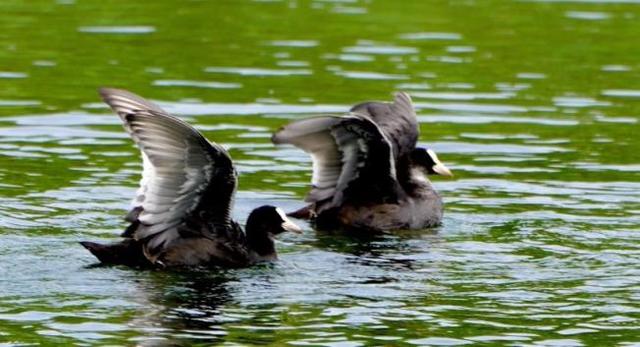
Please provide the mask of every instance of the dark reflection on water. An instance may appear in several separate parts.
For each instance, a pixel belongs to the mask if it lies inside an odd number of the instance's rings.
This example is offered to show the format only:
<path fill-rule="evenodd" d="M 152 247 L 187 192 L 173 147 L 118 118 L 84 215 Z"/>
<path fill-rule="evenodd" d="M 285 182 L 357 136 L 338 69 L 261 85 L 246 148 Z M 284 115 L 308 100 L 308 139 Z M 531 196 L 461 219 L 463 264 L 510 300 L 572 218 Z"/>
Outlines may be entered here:
<path fill-rule="evenodd" d="M 150 277 L 148 282 L 138 284 L 139 289 L 149 294 L 148 300 L 150 304 L 157 308 L 151 315 L 147 314 L 142 318 L 135 318 L 129 323 L 137 326 L 160 327 L 169 333 L 155 335 L 163 338 L 162 343 L 185 343 L 192 338 L 210 343 L 219 343 L 225 334 L 222 325 L 224 323 L 223 312 L 224 305 L 233 304 L 233 297 L 227 288 L 227 282 L 234 280 L 231 274 L 221 271 L 203 270 L 187 270 L 179 272 L 155 273 Z M 151 339 L 145 342 L 153 344 L 160 341 Z"/>
<path fill-rule="evenodd" d="M 370 233 L 366 234 L 355 231 L 350 232 L 340 231 L 318 231 L 313 247 L 337 253 L 351 255 L 345 260 L 357 265 L 370 266 L 376 266 L 386 270 L 405 270 L 410 271 L 415 270 L 413 266 L 414 260 L 410 258 L 401 258 L 396 256 L 416 252 L 428 252 L 428 249 L 420 249 L 412 242 L 417 238 L 425 239 L 425 243 L 419 246 L 429 247 L 429 242 L 437 242 L 437 228 L 417 231 L 398 231 L 391 233 Z M 381 279 L 372 279 L 372 281 L 394 280 L 383 275 Z"/>

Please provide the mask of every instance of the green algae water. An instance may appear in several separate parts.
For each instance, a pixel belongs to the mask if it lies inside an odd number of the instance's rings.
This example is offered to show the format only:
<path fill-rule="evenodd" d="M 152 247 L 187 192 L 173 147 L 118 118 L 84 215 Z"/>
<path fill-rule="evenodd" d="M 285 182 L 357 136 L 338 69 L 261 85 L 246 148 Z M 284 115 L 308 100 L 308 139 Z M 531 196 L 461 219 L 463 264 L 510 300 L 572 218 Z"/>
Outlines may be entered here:
<path fill-rule="evenodd" d="M 3 0 L 0 7 L 0 346 L 98 345 L 189 346 L 227 345 L 358 346 L 379 345 L 640 346 L 640 1 L 376 0 L 189 1 Z M 240 174 L 234 214 L 241 222 L 254 207 L 270 202 L 289 210 L 300 207 L 310 180 L 310 158 L 292 147 L 273 147 L 269 134 L 288 121 L 316 114 L 345 112 L 355 102 L 390 99 L 394 90 L 410 92 L 419 113 L 421 145 L 432 147 L 456 175 L 454 179 L 433 178 L 446 203 L 445 224 L 433 230 L 388 233 L 364 239 L 315 231 L 306 224 L 303 235 L 284 235 L 278 242 L 280 261 L 241 270 L 139 271 L 121 267 L 99 267 L 77 240 L 116 241 L 140 176 L 140 156 L 114 115 L 100 101 L 95 90 L 102 85 L 125 88 L 149 98 L 193 124 L 210 139 L 227 146 Z"/>

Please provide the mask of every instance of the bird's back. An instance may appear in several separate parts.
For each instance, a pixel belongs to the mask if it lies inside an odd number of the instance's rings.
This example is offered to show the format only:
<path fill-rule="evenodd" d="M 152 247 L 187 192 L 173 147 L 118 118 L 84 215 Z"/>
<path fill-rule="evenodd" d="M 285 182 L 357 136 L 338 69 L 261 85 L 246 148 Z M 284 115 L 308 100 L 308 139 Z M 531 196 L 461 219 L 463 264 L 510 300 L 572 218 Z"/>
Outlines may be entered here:
<path fill-rule="evenodd" d="M 229 230 L 218 230 L 191 232 L 188 230 L 182 230 L 178 231 L 181 236 L 170 245 L 166 246 L 163 251 L 158 257 L 158 262 L 166 266 L 190 266 L 201 265 L 231 267 L 241 267 L 249 265 L 253 262 L 251 258 L 251 253 L 248 251 L 243 232 L 238 224 L 233 222 Z"/>

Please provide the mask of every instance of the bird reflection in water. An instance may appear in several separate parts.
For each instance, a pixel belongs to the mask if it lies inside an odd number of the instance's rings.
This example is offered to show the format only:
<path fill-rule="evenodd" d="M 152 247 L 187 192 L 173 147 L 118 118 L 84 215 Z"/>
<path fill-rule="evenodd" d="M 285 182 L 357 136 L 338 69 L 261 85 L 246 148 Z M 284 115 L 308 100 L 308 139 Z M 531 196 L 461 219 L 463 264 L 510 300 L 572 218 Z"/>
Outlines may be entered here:
<path fill-rule="evenodd" d="M 150 275 L 144 282 L 139 282 L 136 292 L 146 294 L 135 297 L 143 307 L 142 312 L 129 322 L 130 326 L 139 328 L 144 334 L 136 343 L 145 346 L 173 346 L 187 344 L 196 340 L 209 343 L 220 343 L 226 333 L 221 325 L 229 319 L 224 317 L 223 308 L 234 301 L 233 296 L 229 289 L 229 283 L 237 280 L 231 271 L 194 268 L 171 271 L 149 271 Z"/>

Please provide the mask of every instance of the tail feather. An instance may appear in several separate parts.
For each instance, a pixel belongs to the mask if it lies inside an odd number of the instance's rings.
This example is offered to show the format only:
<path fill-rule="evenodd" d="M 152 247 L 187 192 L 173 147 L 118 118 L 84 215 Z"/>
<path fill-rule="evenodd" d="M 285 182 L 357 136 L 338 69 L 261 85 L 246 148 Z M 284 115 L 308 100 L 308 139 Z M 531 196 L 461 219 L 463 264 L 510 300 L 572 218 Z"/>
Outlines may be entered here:
<path fill-rule="evenodd" d="M 151 264 L 143 254 L 141 243 L 132 239 L 128 239 L 118 243 L 105 245 L 93 242 L 83 241 L 79 243 L 88 250 L 103 264 L 116 265 L 139 266 L 147 266 Z"/>

